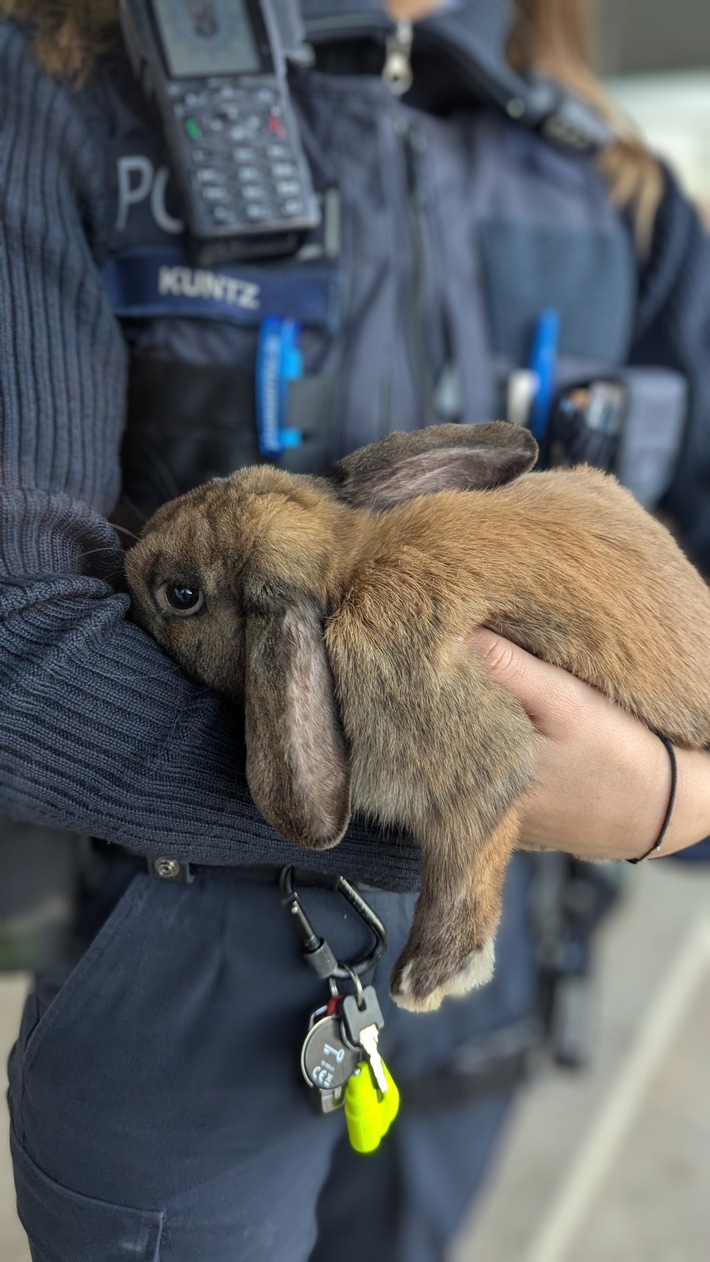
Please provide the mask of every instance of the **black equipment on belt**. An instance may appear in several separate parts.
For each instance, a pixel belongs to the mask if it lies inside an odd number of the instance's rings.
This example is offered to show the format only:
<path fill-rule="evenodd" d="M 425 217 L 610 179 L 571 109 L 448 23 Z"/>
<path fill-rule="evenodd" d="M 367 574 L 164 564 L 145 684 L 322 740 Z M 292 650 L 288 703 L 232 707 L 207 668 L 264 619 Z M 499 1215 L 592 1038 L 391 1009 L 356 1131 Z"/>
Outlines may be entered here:
<path fill-rule="evenodd" d="M 386 950 L 387 938 L 385 927 L 361 894 L 374 888 L 359 882 L 357 887 L 341 876 L 288 866 L 260 865 L 223 866 L 185 863 L 167 856 L 145 856 L 95 838 L 92 847 L 99 854 L 166 882 L 191 884 L 196 878 L 272 884 L 278 887 L 281 900 L 293 917 L 296 928 L 303 941 L 303 957 L 319 978 L 353 979 L 362 977 L 376 966 Z M 419 1077 L 399 1080 L 400 1092 L 408 1110 L 425 1111 L 431 1108 L 459 1108 L 489 1095 L 513 1091 L 528 1076 L 534 1055 L 543 1038 L 540 1019 L 534 1014 L 485 1037 L 484 1041 L 465 1044 L 457 1049 L 452 1063 Z M 296 887 L 332 889 L 346 899 L 373 935 L 373 945 L 361 957 L 346 964 L 339 964 L 327 941 L 320 935 L 305 911 Z"/>

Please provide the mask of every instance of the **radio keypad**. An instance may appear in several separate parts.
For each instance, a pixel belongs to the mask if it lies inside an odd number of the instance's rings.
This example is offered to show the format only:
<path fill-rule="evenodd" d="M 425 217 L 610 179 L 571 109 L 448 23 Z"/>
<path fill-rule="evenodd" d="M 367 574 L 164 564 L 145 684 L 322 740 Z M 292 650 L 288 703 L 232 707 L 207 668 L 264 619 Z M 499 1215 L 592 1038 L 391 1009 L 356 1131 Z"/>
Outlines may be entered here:
<path fill-rule="evenodd" d="M 211 220 L 220 224 L 238 223 L 240 219 L 254 222 L 295 218 L 303 214 L 304 204 L 298 166 L 289 143 L 278 93 L 267 87 L 249 90 L 210 81 L 205 85 L 170 85 L 171 102 L 178 125 L 195 142 L 190 151 L 193 164 L 193 180 L 207 205 Z"/>
<path fill-rule="evenodd" d="M 220 204 L 213 206 L 211 212 L 213 220 L 218 223 L 227 224 L 237 223 L 239 218 L 235 210 L 230 207 Z"/>
<path fill-rule="evenodd" d="M 220 104 L 217 108 L 219 116 L 228 121 L 237 121 L 241 116 L 241 105 L 234 103 L 225 102 Z"/>

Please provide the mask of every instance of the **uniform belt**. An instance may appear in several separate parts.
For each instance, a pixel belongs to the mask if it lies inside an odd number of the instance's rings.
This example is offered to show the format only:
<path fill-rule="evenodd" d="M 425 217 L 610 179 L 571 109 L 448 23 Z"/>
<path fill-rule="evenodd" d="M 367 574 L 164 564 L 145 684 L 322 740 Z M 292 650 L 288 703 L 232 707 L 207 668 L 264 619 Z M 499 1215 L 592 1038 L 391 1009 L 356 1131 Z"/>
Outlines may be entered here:
<path fill-rule="evenodd" d="M 216 879 L 274 884 L 278 883 L 284 865 L 223 865 L 193 864 L 168 856 L 142 855 L 116 844 L 94 839 L 93 843 L 94 849 L 107 858 L 131 864 L 139 871 L 147 872 L 152 877 L 168 882 L 189 884 L 197 878 Z M 309 868 L 294 867 L 293 880 L 296 885 L 314 886 L 335 889 L 340 878 L 338 874 L 320 872 Z M 359 880 L 354 883 L 359 890 L 367 892 L 382 892 L 379 887 L 367 884 Z"/>

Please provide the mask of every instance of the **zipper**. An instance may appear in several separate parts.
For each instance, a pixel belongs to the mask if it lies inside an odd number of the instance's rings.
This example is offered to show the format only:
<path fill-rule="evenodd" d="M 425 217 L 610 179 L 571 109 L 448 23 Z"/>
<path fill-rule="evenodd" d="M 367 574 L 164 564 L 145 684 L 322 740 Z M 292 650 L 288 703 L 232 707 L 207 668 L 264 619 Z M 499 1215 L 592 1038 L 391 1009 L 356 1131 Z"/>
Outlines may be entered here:
<path fill-rule="evenodd" d="M 529 108 L 527 101 L 516 95 L 514 83 L 505 84 L 481 62 L 476 62 L 451 38 L 446 30 L 440 30 L 429 21 L 417 23 L 416 36 L 418 46 L 445 53 L 454 65 L 460 68 L 469 82 L 479 84 L 481 91 L 511 116 L 517 119 L 528 115 Z M 351 13 L 344 15 L 331 15 L 305 19 L 307 40 L 316 42 L 333 38 L 346 38 L 366 35 L 381 36 L 388 45 L 391 40 L 396 40 L 398 28 L 413 27 L 411 22 L 400 21 L 396 23 L 383 12 L 379 14 L 374 10 L 364 13 Z M 411 36 L 408 49 L 411 54 Z M 407 38 L 404 30 L 404 45 Z"/>
<path fill-rule="evenodd" d="M 395 29 L 387 38 L 385 46 L 385 58 L 381 77 L 396 97 L 404 95 L 412 85 L 413 76 L 411 62 L 413 35 L 412 21 L 399 20 Z"/>
<path fill-rule="evenodd" d="M 421 170 L 427 147 L 427 136 L 404 115 L 396 115 L 393 120 L 393 130 L 403 161 L 406 208 L 412 246 L 412 302 L 408 291 L 404 295 L 405 317 L 407 321 L 409 354 L 417 404 L 416 428 L 432 423 L 437 414 L 435 403 L 436 372 L 441 368 L 447 339 L 444 317 L 439 300 L 431 262 L 428 216 L 429 193 Z M 413 22 L 405 20 L 394 22 L 383 13 L 380 18 L 374 12 L 310 19 L 306 23 L 307 37 L 314 42 L 331 38 L 346 38 L 366 34 L 383 36 L 385 49 L 381 78 L 396 98 L 408 91 L 412 83 L 411 57 L 414 34 Z M 394 384 L 391 373 L 385 384 L 384 417 L 389 416 Z M 439 364 L 433 347 L 436 342 L 440 343 Z M 433 328 L 437 313 L 440 325 L 437 336 Z"/>
<path fill-rule="evenodd" d="M 434 291 L 426 220 L 428 195 L 421 171 L 421 165 L 427 144 L 425 135 L 406 118 L 398 116 L 394 121 L 394 129 L 403 153 L 407 203 L 413 251 L 413 302 L 406 302 L 410 351 L 418 402 L 417 426 L 427 425 L 433 418 L 434 372 L 429 333 Z"/>
<path fill-rule="evenodd" d="M 306 23 L 307 38 L 316 42 L 330 38 L 344 39 L 367 35 L 381 36 L 384 40 L 385 50 L 382 78 L 396 96 L 403 95 L 412 84 L 411 54 L 413 39 L 413 23 L 408 20 L 399 20 L 395 23 L 383 13 L 379 18 L 373 11 L 363 14 L 333 15 L 323 18 L 308 19 Z"/>

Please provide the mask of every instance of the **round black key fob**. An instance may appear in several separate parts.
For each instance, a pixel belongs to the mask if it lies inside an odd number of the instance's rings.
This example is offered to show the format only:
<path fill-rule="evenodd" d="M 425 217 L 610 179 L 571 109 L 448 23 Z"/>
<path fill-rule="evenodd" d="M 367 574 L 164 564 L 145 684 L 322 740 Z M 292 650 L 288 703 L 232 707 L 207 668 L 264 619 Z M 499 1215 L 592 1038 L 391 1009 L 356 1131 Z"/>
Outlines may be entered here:
<path fill-rule="evenodd" d="M 335 1014 L 323 1016 L 314 1023 L 305 1038 L 301 1055 L 301 1066 L 304 1077 L 309 1084 L 323 1090 L 332 1090 L 346 1083 L 351 1076 L 360 1061 L 360 1052 L 348 1046 L 342 1038 L 339 1017 Z"/>

